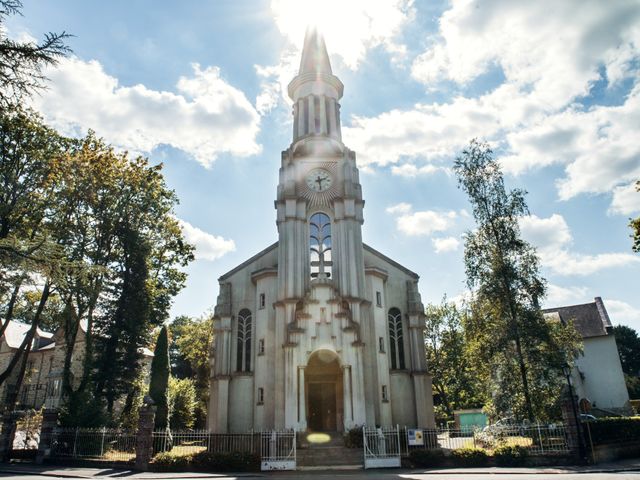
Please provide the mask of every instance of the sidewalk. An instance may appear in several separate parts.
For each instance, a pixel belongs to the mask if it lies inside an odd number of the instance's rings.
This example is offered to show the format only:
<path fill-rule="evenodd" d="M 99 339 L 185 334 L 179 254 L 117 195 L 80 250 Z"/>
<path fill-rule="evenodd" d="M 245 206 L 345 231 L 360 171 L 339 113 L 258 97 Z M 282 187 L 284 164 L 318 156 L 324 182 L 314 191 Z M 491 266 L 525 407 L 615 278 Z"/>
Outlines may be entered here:
<path fill-rule="evenodd" d="M 151 480 L 180 479 L 204 479 L 245 478 L 270 477 L 268 472 L 244 473 L 235 474 L 230 473 L 166 472 L 140 472 L 124 469 L 102 468 L 67 467 L 31 465 L 24 464 L 0 464 L 0 474 L 27 475 L 38 475 L 47 477 L 68 478 L 125 478 Z M 586 466 L 541 467 L 529 468 L 510 468 L 500 467 L 411 470 L 392 469 L 387 471 L 394 474 L 411 473 L 449 475 L 455 476 L 475 474 L 533 474 L 546 475 L 580 473 L 603 473 L 640 472 L 640 459 L 629 459 L 615 462 Z M 384 470 L 370 471 L 357 470 L 359 471 L 340 471 L 340 476 L 360 476 L 364 473 L 368 472 L 380 474 Z M 273 472 L 283 475 L 297 476 L 301 472 Z M 305 471 L 303 475 L 307 476 L 315 473 Z M 328 472 L 317 471 L 318 474 L 324 474 Z"/>

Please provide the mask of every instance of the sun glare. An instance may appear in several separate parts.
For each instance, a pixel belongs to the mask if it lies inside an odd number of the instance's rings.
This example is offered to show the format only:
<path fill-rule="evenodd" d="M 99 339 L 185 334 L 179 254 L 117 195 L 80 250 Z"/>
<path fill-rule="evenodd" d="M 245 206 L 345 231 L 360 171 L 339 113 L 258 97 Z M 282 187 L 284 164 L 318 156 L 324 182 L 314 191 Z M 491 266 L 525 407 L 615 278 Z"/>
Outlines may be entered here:
<path fill-rule="evenodd" d="M 402 25 L 409 15 L 409 3 L 404 0 L 325 0 L 321 2 L 317 0 L 272 0 L 271 5 L 272 14 L 279 29 L 294 44 L 301 48 L 306 28 L 311 25 L 316 26 L 325 37 L 329 53 L 341 56 L 345 64 L 351 69 L 355 69 L 364 56 L 369 47 L 382 43 L 391 44 Z"/>

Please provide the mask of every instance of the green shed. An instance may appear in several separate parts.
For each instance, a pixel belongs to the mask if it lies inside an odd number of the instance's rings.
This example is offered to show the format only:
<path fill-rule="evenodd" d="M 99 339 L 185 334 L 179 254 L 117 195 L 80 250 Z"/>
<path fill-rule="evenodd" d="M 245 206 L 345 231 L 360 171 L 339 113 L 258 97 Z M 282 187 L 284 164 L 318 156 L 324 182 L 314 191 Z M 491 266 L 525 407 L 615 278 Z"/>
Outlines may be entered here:
<path fill-rule="evenodd" d="M 482 409 L 463 409 L 459 410 L 455 410 L 454 413 L 455 428 L 464 431 L 471 432 L 475 430 L 484 428 L 487 424 L 487 416 L 482 411 Z"/>

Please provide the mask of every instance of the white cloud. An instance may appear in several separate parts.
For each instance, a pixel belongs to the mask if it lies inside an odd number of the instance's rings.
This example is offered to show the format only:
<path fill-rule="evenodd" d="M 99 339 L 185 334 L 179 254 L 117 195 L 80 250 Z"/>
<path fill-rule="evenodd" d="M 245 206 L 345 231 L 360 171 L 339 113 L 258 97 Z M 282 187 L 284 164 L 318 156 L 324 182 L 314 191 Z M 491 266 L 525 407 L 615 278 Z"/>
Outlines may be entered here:
<path fill-rule="evenodd" d="M 550 308 L 585 303 L 593 300 L 589 295 L 589 290 L 585 287 L 576 286 L 564 287 L 554 284 L 547 284 L 547 293 L 544 304 L 546 308 Z"/>
<path fill-rule="evenodd" d="M 555 273 L 561 275 L 588 275 L 604 269 L 622 267 L 640 263 L 640 257 L 627 253 L 602 253 L 593 255 L 577 253 L 571 250 L 573 239 L 567 223 L 561 215 L 555 214 L 548 218 L 540 218 L 534 215 L 520 218 L 520 227 L 524 238 L 537 247 L 543 265 L 549 268 Z"/>
<path fill-rule="evenodd" d="M 634 307 L 625 302 L 611 299 L 605 299 L 603 302 L 611 320 L 614 326 L 623 324 L 631 327 L 640 332 L 640 309 Z"/>
<path fill-rule="evenodd" d="M 439 37 L 428 50 L 414 61 L 412 73 L 415 78 L 429 85 L 442 80 L 452 80 L 460 84 L 466 84 L 496 65 L 501 68 L 508 82 L 527 89 L 535 94 L 541 102 L 558 107 L 575 97 L 588 94 L 591 83 L 599 78 L 599 66 L 604 65 L 607 77 L 613 83 L 629 75 L 630 64 L 637 56 L 637 49 L 640 44 L 640 12 L 635 1 L 603 2 L 596 0 L 540 0 L 535 2 L 453 0 L 450 8 L 440 18 Z"/>
<path fill-rule="evenodd" d="M 183 220 L 177 219 L 187 242 L 196 246 L 195 255 L 196 259 L 209 260 L 215 260 L 236 249 L 233 239 L 224 239 L 223 237 L 210 234 L 198 228 Z"/>
<path fill-rule="evenodd" d="M 452 227 L 457 216 L 456 211 L 442 212 L 438 212 L 429 210 L 425 211 L 412 212 L 412 206 L 406 202 L 386 208 L 386 212 L 396 215 L 396 226 L 399 231 L 409 236 L 418 236 L 429 235 L 435 232 L 440 232 L 445 231 Z"/>
<path fill-rule="evenodd" d="M 439 19 L 439 34 L 413 63 L 412 75 L 430 89 L 437 89 L 441 81 L 454 81 L 463 86 L 494 68 L 502 71 L 505 80 L 492 91 L 473 98 L 458 96 L 444 103 L 419 104 L 410 109 L 388 111 L 373 117 L 353 117 L 351 126 L 343 129 L 345 141 L 359 152 L 359 160 L 368 168 L 403 162 L 393 173 L 414 176 L 419 167 L 413 164 L 416 160 L 434 166 L 450 159 L 475 137 L 487 139 L 502 152 L 501 162 L 507 172 L 517 173 L 554 164 L 565 165 L 566 175 L 556 182 L 560 199 L 568 199 L 583 193 L 605 193 L 640 177 L 640 143 L 634 138 L 640 119 L 640 84 L 636 84 L 618 105 L 592 105 L 586 108 L 578 103 L 582 97 L 589 97 L 595 81 L 606 81 L 610 89 L 629 77 L 637 80 L 637 63 L 640 58 L 640 10 L 634 2 L 565 1 L 545 0 L 532 2 L 453 0 L 450 7 Z"/>
<path fill-rule="evenodd" d="M 431 175 L 441 171 L 446 173 L 450 173 L 449 169 L 442 167 L 438 167 L 430 164 L 424 165 L 419 167 L 413 164 L 407 163 L 397 166 L 393 166 L 391 169 L 392 174 L 394 175 L 412 178 L 414 177 L 421 176 Z"/>
<path fill-rule="evenodd" d="M 412 207 L 412 205 L 408 203 L 403 202 L 398 204 L 391 206 L 386 209 L 386 212 L 392 214 L 405 214 L 411 211 Z"/>
<path fill-rule="evenodd" d="M 118 79 L 106 73 L 100 63 L 94 60 L 86 62 L 76 58 L 67 58 L 46 74 L 51 80 L 48 90 L 34 99 L 35 107 L 42 112 L 48 122 L 63 134 L 80 135 L 90 128 L 119 148 L 148 153 L 164 143 L 189 153 L 207 167 L 222 153 L 244 156 L 258 154 L 262 147 L 255 142 L 260 126 L 260 117 L 243 93 L 229 84 L 221 77 L 219 67 L 202 68 L 194 63 L 192 76 L 179 78 L 176 87 L 177 93 L 152 90 L 140 84 L 129 86 L 119 85 Z"/>
<path fill-rule="evenodd" d="M 453 237 L 446 237 L 442 238 L 432 238 L 432 242 L 434 246 L 435 253 L 442 253 L 455 251 L 459 248 L 460 242 L 457 238 Z"/>
<path fill-rule="evenodd" d="M 403 28 L 414 16 L 413 0 L 350 0 L 346 2 L 342 0 L 325 0 L 321 3 L 315 0 L 271 0 L 271 7 L 278 29 L 295 45 L 301 46 L 306 27 L 311 24 L 317 25 L 320 31 L 324 34 L 329 52 L 341 56 L 345 64 L 354 70 L 364 58 L 368 49 L 381 45 L 394 55 L 405 55 L 405 46 L 398 43 L 397 37 Z"/>
<path fill-rule="evenodd" d="M 614 214 L 630 215 L 640 211 L 640 192 L 636 183 L 630 183 L 630 184 L 619 186 L 613 189 L 613 197 L 610 209 L 607 213 Z"/>

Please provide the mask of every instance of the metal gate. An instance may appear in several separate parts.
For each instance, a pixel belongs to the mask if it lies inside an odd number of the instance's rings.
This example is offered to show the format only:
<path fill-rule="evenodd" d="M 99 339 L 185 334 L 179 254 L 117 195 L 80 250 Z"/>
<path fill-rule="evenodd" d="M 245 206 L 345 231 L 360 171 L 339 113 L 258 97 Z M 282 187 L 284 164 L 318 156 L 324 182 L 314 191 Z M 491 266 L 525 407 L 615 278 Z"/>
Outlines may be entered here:
<path fill-rule="evenodd" d="M 270 432 L 262 432 L 260 449 L 261 459 L 261 471 L 276 470 L 296 470 L 296 431 L 285 431 L 281 432 L 275 431 Z"/>
<path fill-rule="evenodd" d="M 371 428 L 363 427 L 364 464 L 366 469 L 373 468 L 392 468 L 401 466 L 400 451 L 400 439 L 398 426 L 391 428 Z"/>

